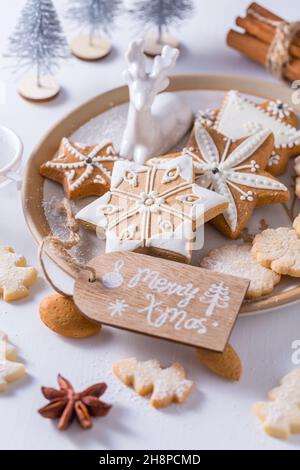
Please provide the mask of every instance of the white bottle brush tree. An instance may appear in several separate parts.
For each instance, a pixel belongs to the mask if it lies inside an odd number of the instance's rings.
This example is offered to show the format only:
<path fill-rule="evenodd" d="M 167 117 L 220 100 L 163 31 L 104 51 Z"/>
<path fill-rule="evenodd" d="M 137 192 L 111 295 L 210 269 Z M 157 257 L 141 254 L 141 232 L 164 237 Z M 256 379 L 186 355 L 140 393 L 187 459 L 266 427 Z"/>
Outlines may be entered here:
<path fill-rule="evenodd" d="M 178 25 L 185 20 L 192 16 L 194 9 L 194 5 L 192 0 L 135 0 L 132 8 L 130 11 L 133 17 L 142 28 L 148 30 L 145 36 L 145 52 L 149 55 L 154 56 L 160 54 L 164 45 L 169 45 L 172 47 L 178 47 L 179 44 L 177 39 L 169 33 L 169 29 Z"/>
<path fill-rule="evenodd" d="M 109 54 L 112 48 L 111 43 L 104 36 L 108 34 L 114 25 L 116 18 L 121 13 L 122 0 L 69 0 L 70 4 L 66 12 L 66 18 L 73 23 L 75 27 L 83 30 L 87 34 L 82 34 L 74 38 L 71 44 L 72 53 L 79 58 L 85 60 L 96 60 L 104 57 Z"/>
<path fill-rule="evenodd" d="M 56 11 L 52 0 L 27 0 L 19 19 L 15 30 L 9 39 L 9 43 L 7 55 L 9 57 L 17 59 L 16 66 L 16 70 L 25 69 L 30 72 L 30 75 L 26 75 L 19 84 L 18 91 L 24 97 L 33 100 L 47 100 L 57 95 L 60 89 L 59 85 L 53 77 L 53 73 L 57 70 L 60 60 L 64 59 L 68 57 L 68 46 Z"/>

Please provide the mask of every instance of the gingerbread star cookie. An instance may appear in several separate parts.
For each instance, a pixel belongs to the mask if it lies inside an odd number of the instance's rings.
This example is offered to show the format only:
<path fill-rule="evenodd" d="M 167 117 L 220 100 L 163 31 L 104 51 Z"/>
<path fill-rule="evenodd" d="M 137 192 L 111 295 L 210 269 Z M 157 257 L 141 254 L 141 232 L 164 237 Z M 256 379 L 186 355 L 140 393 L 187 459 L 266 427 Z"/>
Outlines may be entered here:
<path fill-rule="evenodd" d="M 269 229 L 265 230 L 260 234 L 256 235 L 253 244 L 252 253 L 261 265 L 271 269 L 278 274 L 287 275 L 294 277 L 300 277 L 300 240 L 297 231 L 299 228 L 299 220 L 297 217 L 294 222 L 294 228 L 282 227 L 275 229 Z"/>
<path fill-rule="evenodd" d="M 252 246 L 248 243 L 243 245 L 227 245 L 214 249 L 200 262 L 200 266 L 207 269 L 243 278 L 250 280 L 250 284 L 245 298 L 251 299 L 268 294 L 273 291 L 275 285 L 280 282 L 281 276 L 278 274 L 260 264 L 251 253 Z"/>
<path fill-rule="evenodd" d="M 226 138 L 215 130 L 202 126 L 196 122 L 190 141 L 190 147 L 184 149 L 184 153 L 192 158 L 195 167 L 196 181 L 200 186 L 205 187 L 225 196 L 229 202 L 229 206 L 223 214 L 216 217 L 213 221 L 214 225 L 227 236 L 233 239 L 237 238 L 246 226 L 256 206 L 285 202 L 289 199 L 289 192 L 285 186 L 265 171 L 273 145 L 273 137 L 269 130 L 263 130 L 251 136 L 236 141 Z"/>
<path fill-rule="evenodd" d="M 91 196 L 101 196 L 110 188 L 111 175 L 114 163 L 120 159 L 110 142 L 104 142 L 98 145 L 93 146 L 76 143 L 64 138 L 61 143 L 57 156 L 52 160 L 48 161 L 41 166 L 40 171 L 41 175 L 62 184 L 68 199 L 73 200 Z"/>
<path fill-rule="evenodd" d="M 33 285 L 37 277 L 37 272 L 35 268 L 29 267 L 27 266 L 26 259 L 22 256 L 16 254 L 13 248 L 6 246 L 0 244 L 0 296 L 2 295 L 4 300 L 8 302 L 14 300 L 21 299 L 28 296 L 29 292 L 29 288 Z"/>
<path fill-rule="evenodd" d="M 106 251 L 136 251 L 148 254 L 156 255 L 184 262 L 190 262 L 196 233 L 196 229 L 225 210 L 229 206 L 225 197 L 194 184 L 194 175 L 192 159 L 188 157 L 177 154 L 156 165 L 150 166 L 141 166 L 134 162 L 128 161 L 116 162 L 113 171 L 110 191 L 100 198 L 80 211 L 77 215 L 77 219 L 87 226 L 106 234 Z"/>
<path fill-rule="evenodd" d="M 177 362 L 170 367 L 163 370 L 157 360 L 149 360 L 144 362 L 140 362 L 133 358 L 128 359 L 117 361 L 113 364 L 113 371 L 117 378 L 122 381 L 125 385 L 132 386 L 137 393 L 142 396 L 151 394 L 150 403 L 156 408 L 161 408 L 169 406 L 172 402 L 183 403 L 189 397 L 194 385 L 192 381 L 187 380 L 184 368 Z"/>
<path fill-rule="evenodd" d="M 281 439 L 287 439 L 291 433 L 300 433 L 300 369 L 295 369 L 280 381 L 280 386 L 274 389 L 269 392 L 269 402 L 258 402 L 254 404 L 253 411 L 262 423 L 262 430 L 273 437 Z"/>
<path fill-rule="evenodd" d="M 297 117 L 289 106 L 279 101 L 270 101 L 260 104 L 255 103 L 248 98 L 235 91 L 229 91 L 226 96 L 217 117 L 215 125 L 215 130 L 232 139 L 239 139 L 265 129 L 271 130 L 275 137 L 274 146 L 270 155 L 267 167 L 267 171 L 274 175 L 280 175 L 286 170 L 289 158 L 300 154 L 300 130 L 297 130 Z"/>

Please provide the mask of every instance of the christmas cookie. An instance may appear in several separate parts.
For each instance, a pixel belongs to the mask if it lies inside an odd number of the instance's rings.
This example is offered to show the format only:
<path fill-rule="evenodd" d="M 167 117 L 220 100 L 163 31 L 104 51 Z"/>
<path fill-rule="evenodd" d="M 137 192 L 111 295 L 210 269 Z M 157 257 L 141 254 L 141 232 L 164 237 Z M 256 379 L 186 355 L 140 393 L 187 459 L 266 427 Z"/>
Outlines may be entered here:
<path fill-rule="evenodd" d="M 120 159 L 110 142 L 104 142 L 101 144 L 92 146 L 76 143 L 64 138 L 59 149 L 58 154 L 54 159 L 43 164 L 40 169 L 40 173 L 45 177 L 62 184 L 68 198 L 72 200 L 92 196 L 101 196 L 109 189 L 110 185 L 112 170 L 115 162 Z"/>
<path fill-rule="evenodd" d="M 207 269 L 223 273 L 248 279 L 250 283 L 246 296 L 246 298 L 250 299 L 265 295 L 273 291 L 275 285 L 279 283 L 281 276 L 278 274 L 260 264 L 251 253 L 252 246 L 248 243 L 243 245 L 227 245 L 214 249 L 201 261 L 200 266 Z"/>
<path fill-rule="evenodd" d="M 25 374 L 25 368 L 23 364 L 14 361 L 14 359 L 10 359 L 8 358 L 10 354 L 6 339 L 6 334 L 5 337 L 0 340 L 0 392 L 6 391 L 8 384 L 12 382 L 16 381 L 22 378 Z"/>
<path fill-rule="evenodd" d="M 281 102 L 277 101 L 269 101 L 262 104 L 258 104 L 235 91 L 229 91 L 226 96 L 217 117 L 215 127 L 217 131 L 232 139 L 239 139 L 257 132 L 263 129 L 269 129 L 274 135 L 275 140 L 273 149 L 267 169 L 272 175 L 280 175 L 286 170 L 289 158 L 300 154 L 300 131 L 295 127 L 297 124 L 297 118 L 293 111 L 288 106 Z"/>
<path fill-rule="evenodd" d="M 239 381 L 242 374 L 242 365 L 239 357 L 236 352 L 232 346 L 228 344 L 225 349 L 223 353 L 215 352 L 200 348 L 196 350 L 198 359 L 204 366 L 210 370 L 215 374 L 228 380 Z"/>
<path fill-rule="evenodd" d="M 13 248 L 6 246 L 0 244 L 0 296 L 2 295 L 4 300 L 8 302 L 14 300 L 21 299 L 28 296 L 29 292 L 28 288 L 33 285 L 37 277 L 37 272 L 35 268 L 27 267 L 26 259 L 22 256 L 16 254 Z"/>
<path fill-rule="evenodd" d="M 142 166 L 130 161 L 116 162 L 113 171 L 110 191 L 77 214 L 77 219 L 88 227 L 95 229 L 106 234 L 106 251 L 135 251 L 147 254 L 162 256 L 179 261 L 190 262 L 196 229 L 225 210 L 228 204 L 225 197 L 194 184 L 194 176 L 192 160 L 188 157 L 177 154 L 156 165 L 150 166 Z"/>
<path fill-rule="evenodd" d="M 295 369 L 280 381 L 280 386 L 269 392 L 269 402 L 259 402 L 254 404 L 253 411 L 262 423 L 262 430 L 273 437 L 281 439 L 287 439 L 291 433 L 300 433 L 300 369 Z"/>
<path fill-rule="evenodd" d="M 253 244 L 252 253 L 261 265 L 271 269 L 278 274 L 287 275 L 294 277 L 300 277 L 300 240 L 295 229 L 294 228 L 280 227 L 282 228 L 264 230 L 261 234 L 256 235 Z M 295 223 L 298 228 L 297 218 Z"/>
<path fill-rule="evenodd" d="M 75 305 L 72 299 L 64 297 L 58 294 L 54 294 L 44 299 L 40 305 L 40 318 L 47 327 L 56 333 L 65 337 L 78 338 L 83 338 L 93 336 L 97 334 L 101 330 L 101 326 L 92 322 L 84 317 Z"/>
<path fill-rule="evenodd" d="M 295 168 L 296 179 L 295 188 L 295 192 L 298 198 L 300 198 L 300 156 L 298 156 L 295 160 L 295 164 L 294 168 Z"/>
<path fill-rule="evenodd" d="M 125 385 L 132 386 L 137 393 L 142 396 L 151 394 L 151 404 L 156 408 L 161 408 L 169 406 L 172 402 L 183 403 L 189 396 L 193 388 L 193 382 L 186 379 L 185 370 L 180 364 L 176 363 L 170 367 L 165 369 L 161 368 L 158 360 L 151 360 L 144 362 L 139 362 L 134 358 L 118 361 L 113 364 L 113 371 L 117 378 L 122 381 Z"/>
<path fill-rule="evenodd" d="M 226 138 L 215 130 L 202 126 L 196 122 L 188 148 L 184 149 L 184 153 L 193 159 L 196 176 L 196 181 L 200 186 L 205 187 L 225 196 L 229 202 L 228 208 L 213 220 L 214 225 L 227 236 L 233 239 L 237 238 L 246 226 L 256 206 L 279 203 L 289 200 L 289 192 L 285 186 L 265 171 L 273 145 L 273 137 L 269 130 L 263 130 L 251 136 L 235 141 Z"/>
<path fill-rule="evenodd" d="M 3 341 L 7 342 L 6 343 L 6 358 L 11 361 L 15 361 L 17 357 L 17 351 L 15 347 L 8 341 L 8 337 L 7 334 L 0 330 L 0 342 Z"/>

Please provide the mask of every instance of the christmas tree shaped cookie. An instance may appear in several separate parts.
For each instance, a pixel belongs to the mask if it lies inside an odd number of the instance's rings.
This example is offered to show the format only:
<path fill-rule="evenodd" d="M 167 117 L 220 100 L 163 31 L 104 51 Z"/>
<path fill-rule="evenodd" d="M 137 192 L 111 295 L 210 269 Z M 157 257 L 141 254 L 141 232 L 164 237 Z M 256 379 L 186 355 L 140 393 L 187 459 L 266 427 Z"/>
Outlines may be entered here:
<path fill-rule="evenodd" d="M 300 131 L 295 127 L 297 124 L 297 117 L 289 106 L 278 100 L 265 102 L 260 105 L 254 102 L 235 91 L 229 91 L 225 98 L 216 120 L 215 127 L 217 131 L 232 139 L 239 139 L 265 129 L 270 130 L 274 135 L 275 140 L 273 149 L 268 162 L 267 171 L 274 175 L 280 175 L 285 171 L 290 157 L 299 155 L 300 151 Z"/>
<path fill-rule="evenodd" d="M 31 287 L 36 280 L 37 274 L 36 268 L 28 267 L 25 258 L 16 254 L 13 248 L 6 246 L 0 244 L 0 296 L 2 295 L 4 300 L 7 301 L 17 300 L 28 296 L 29 292 L 29 287 Z"/>
<path fill-rule="evenodd" d="M 253 210 L 258 206 L 283 202 L 289 200 L 289 192 L 285 186 L 265 171 L 273 146 L 274 141 L 271 131 L 263 130 L 251 136 L 235 141 L 225 137 L 214 129 L 206 128 L 197 121 L 189 143 L 191 147 L 184 149 L 185 154 L 190 156 L 193 160 L 196 174 L 196 181 L 199 185 L 213 190 L 227 198 L 229 202 L 229 208 L 213 220 L 214 225 L 228 237 L 235 239 L 239 236 L 251 217 Z"/>
<path fill-rule="evenodd" d="M 59 149 L 58 154 L 54 159 L 43 164 L 39 170 L 42 175 L 63 185 L 67 197 L 72 200 L 90 196 L 101 196 L 109 189 L 112 170 L 115 162 L 120 159 L 110 142 L 104 142 L 101 144 L 92 146 L 72 142 L 66 138 L 64 138 Z"/>
<path fill-rule="evenodd" d="M 8 384 L 12 382 L 16 381 L 23 377 L 25 373 L 25 368 L 23 364 L 15 362 L 16 356 L 16 352 L 15 348 L 8 343 L 7 335 L 0 331 L 0 392 L 6 391 Z"/>
<path fill-rule="evenodd" d="M 194 184 L 194 177 L 193 164 L 191 158 L 177 154 L 177 158 L 170 158 L 157 165 L 149 166 L 142 166 L 130 161 L 116 162 L 113 171 L 110 191 L 77 214 L 77 219 L 89 227 L 106 234 L 106 251 L 138 251 L 146 254 L 159 255 L 180 261 L 189 262 L 191 258 L 193 244 L 195 237 L 196 229 L 225 210 L 228 204 L 225 197 Z"/>
<path fill-rule="evenodd" d="M 300 369 L 295 369 L 284 377 L 280 382 L 280 386 L 269 392 L 269 402 L 259 402 L 254 404 L 253 409 L 254 414 L 258 417 L 263 424 L 263 430 L 268 434 L 274 437 L 282 439 L 287 439 L 291 433 L 300 433 Z"/>

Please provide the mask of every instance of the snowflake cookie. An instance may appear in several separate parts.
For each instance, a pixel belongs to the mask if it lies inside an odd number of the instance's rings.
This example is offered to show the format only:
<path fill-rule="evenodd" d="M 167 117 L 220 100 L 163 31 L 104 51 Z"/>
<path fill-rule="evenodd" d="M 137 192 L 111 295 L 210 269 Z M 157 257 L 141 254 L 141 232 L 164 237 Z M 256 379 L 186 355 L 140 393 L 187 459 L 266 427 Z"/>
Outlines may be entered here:
<path fill-rule="evenodd" d="M 294 228 L 283 227 L 275 229 L 269 229 L 265 230 L 260 234 L 256 235 L 253 244 L 252 253 L 256 259 L 261 265 L 271 269 L 278 274 L 287 275 L 294 277 L 300 277 L 300 240 L 296 230 L 299 229 L 299 219 L 297 218 L 294 222 Z"/>
<path fill-rule="evenodd" d="M 290 107 L 279 101 L 270 101 L 260 104 L 254 102 L 237 92 L 232 90 L 226 96 L 216 119 L 215 129 L 219 132 L 232 139 L 238 139 L 263 129 L 268 129 L 273 133 L 275 138 L 273 152 L 280 158 L 276 163 L 273 157 L 267 167 L 267 171 L 274 175 L 280 175 L 286 170 L 289 158 L 299 155 L 300 151 L 300 131 L 296 128 L 298 119 Z"/>
<path fill-rule="evenodd" d="M 249 299 L 256 298 L 269 293 L 273 290 L 275 285 L 279 283 L 281 276 L 269 269 L 259 264 L 252 254 L 251 251 L 252 248 L 250 244 L 246 244 L 242 245 L 226 245 L 220 248 L 216 248 L 209 252 L 208 256 L 200 262 L 200 266 L 207 269 L 247 279 L 251 282 L 250 283 L 246 296 Z"/>
<path fill-rule="evenodd" d="M 7 342 L 7 337 L 4 333 L 0 332 L 0 392 L 6 391 L 8 384 L 12 382 L 17 381 L 25 375 L 25 368 L 23 364 L 15 362 L 16 350 L 11 346 Z"/>
<path fill-rule="evenodd" d="M 122 381 L 125 385 L 132 386 L 137 393 L 142 396 L 151 394 L 150 403 L 156 408 L 161 408 L 169 406 L 172 402 L 183 403 L 189 397 L 194 385 L 193 381 L 187 380 L 184 368 L 177 362 L 170 367 L 163 370 L 157 360 L 151 360 L 143 362 L 139 362 L 134 358 L 127 359 L 113 362 L 113 371 L 117 378 Z"/>
<path fill-rule="evenodd" d="M 233 239 L 237 238 L 246 226 L 256 206 L 283 202 L 289 200 L 289 192 L 285 186 L 264 170 L 266 166 L 273 147 L 273 137 L 269 130 L 263 130 L 251 136 L 235 141 L 226 138 L 215 130 L 207 128 L 196 122 L 189 144 L 189 148 L 184 149 L 184 153 L 193 159 L 196 176 L 196 181 L 200 186 L 211 189 L 224 196 L 229 200 L 229 206 L 224 212 L 213 220 L 214 225 L 227 236 Z"/>
<path fill-rule="evenodd" d="M 300 433 L 300 368 L 293 370 L 280 381 L 280 386 L 269 392 L 269 402 L 258 402 L 254 404 L 253 411 L 262 423 L 263 430 L 268 434 L 273 437 L 281 439 L 287 439 L 291 433 Z"/>
<path fill-rule="evenodd" d="M 141 166 L 134 162 L 128 161 L 116 162 L 113 171 L 110 191 L 100 198 L 80 211 L 77 215 L 77 219 L 87 226 L 106 234 L 106 251 L 136 251 L 148 254 L 163 256 L 180 261 L 190 262 L 196 229 L 225 210 L 229 206 L 225 197 L 194 184 L 194 177 L 193 164 L 189 157 L 178 154 L 173 158 L 167 159 L 159 164 L 150 166 Z"/>
<path fill-rule="evenodd" d="M 35 268 L 27 267 L 26 259 L 22 256 L 16 254 L 13 248 L 6 246 L 0 244 L 0 295 L 2 295 L 4 300 L 8 302 L 13 300 L 17 300 L 28 296 L 29 293 L 28 288 L 32 286 L 36 280 L 37 276 L 37 272 Z"/>
<path fill-rule="evenodd" d="M 40 172 L 43 176 L 62 184 L 68 198 L 72 200 L 92 196 L 101 196 L 109 189 L 110 185 L 112 170 L 115 162 L 121 158 L 116 153 L 110 142 L 104 142 L 101 144 L 92 146 L 72 142 L 64 137 L 60 146 L 57 156 L 52 160 L 48 161 L 41 166 Z"/>

